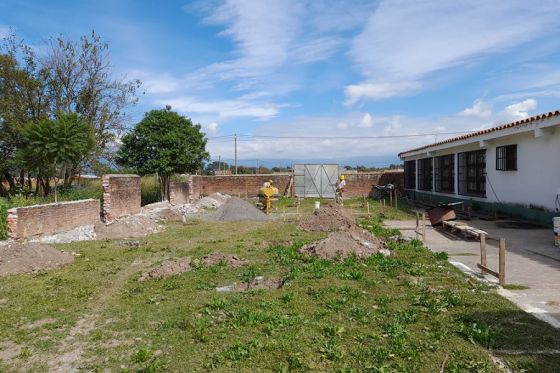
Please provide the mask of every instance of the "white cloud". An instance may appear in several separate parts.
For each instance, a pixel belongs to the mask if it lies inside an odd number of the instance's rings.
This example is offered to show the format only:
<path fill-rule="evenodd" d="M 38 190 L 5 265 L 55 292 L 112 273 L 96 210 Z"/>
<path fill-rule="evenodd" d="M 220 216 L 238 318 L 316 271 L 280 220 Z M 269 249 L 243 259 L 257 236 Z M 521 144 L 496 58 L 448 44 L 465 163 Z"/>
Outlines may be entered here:
<path fill-rule="evenodd" d="M 0 24 L 0 39 L 2 39 L 10 35 L 11 31 L 10 27 L 6 26 L 1 26 Z"/>
<path fill-rule="evenodd" d="M 203 125 L 203 127 L 208 135 L 215 135 L 218 131 L 218 123 L 214 122 L 212 122 L 205 125 Z"/>
<path fill-rule="evenodd" d="M 419 90 L 421 86 L 418 82 L 397 82 L 395 83 L 364 83 L 353 85 L 349 85 L 345 87 L 345 94 L 347 98 L 346 103 L 349 106 L 354 104 L 362 98 L 379 99 L 408 94 Z"/>
<path fill-rule="evenodd" d="M 467 116 L 471 116 L 484 118 L 489 117 L 492 113 L 492 106 L 480 99 L 474 100 L 473 106 L 462 111 L 459 115 Z"/>
<path fill-rule="evenodd" d="M 270 119 L 277 115 L 280 106 L 273 104 L 255 104 L 249 101 L 237 100 L 202 101 L 192 97 L 180 97 L 182 98 L 156 100 L 157 105 L 168 105 L 177 110 L 188 115 L 197 114 L 214 114 L 221 118 L 250 117 L 263 120 Z"/>
<path fill-rule="evenodd" d="M 506 113 L 514 117 L 521 118 L 525 118 L 529 116 L 528 111 L 533 110 L 537 107 L 537 101 L 534 99 L 526 99 L 524 101 L 507 106 L 504 110 Z"/>
<path fill-rule="evenodd" d="M 364 128 L 369 128 L 373 126 L 374 120 L 370 113 L 365 113 L 361 120 L 359 124 L 359 127 Z"/>
<path fill-rule="evenodd" d="M 553 0 L 542 0 L 538 6 L 524 0 L 499 1 L 475 0 L 466 2 L 401 0 L 397 1 L 382 0 L 369 19 L 365 28 L 353 41 L 350 53 L 365 78 L 368 85 L 387 87 L 392 82 L 417 82 L 431 73 L 444 69 L 470 63 L 477 58 L 493 53 L 499 53 L 530 40 L 547 31 L 557 23 L 557 15 L 560 11 L 560 2 Z M 375 99 L 410 93 L 408 90 L 385 90 L 392 94 L 363 94 L 362 96 Z M 352 91 L 347 90 L 348 102 L 356 102 L 355 95 L 351 97 Z"/>

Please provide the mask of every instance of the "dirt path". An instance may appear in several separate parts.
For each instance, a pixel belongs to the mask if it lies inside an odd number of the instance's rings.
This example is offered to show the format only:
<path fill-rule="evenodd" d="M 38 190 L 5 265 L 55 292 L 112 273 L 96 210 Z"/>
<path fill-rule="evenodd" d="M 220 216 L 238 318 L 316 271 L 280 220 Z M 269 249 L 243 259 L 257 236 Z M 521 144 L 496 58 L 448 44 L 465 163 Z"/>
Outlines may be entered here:
<path fill-rule="evenodd" d="M 153 257 L 148 261 L 138 259 L 128 265 L 108 280 L 104 285 L 100 286 L 98 293 L 89 302 L 82 318 L 78 320 L 74 326 L 70 329 L 67 336 L 60 343 L 56 349 L 57 355 L 42 354 L 38 360 L 33 359 L 29 362 L 33 364 L 47 362 L 50 372 L 62 373 L 63 372 L 77 372 L 82 362 L 82 356 L 88 344 L 88 337 L 100 322 L 100 318 L 110 304 L 112 299 L 118 294 L 131 276 L 148 268 L 161 258 Z"/>

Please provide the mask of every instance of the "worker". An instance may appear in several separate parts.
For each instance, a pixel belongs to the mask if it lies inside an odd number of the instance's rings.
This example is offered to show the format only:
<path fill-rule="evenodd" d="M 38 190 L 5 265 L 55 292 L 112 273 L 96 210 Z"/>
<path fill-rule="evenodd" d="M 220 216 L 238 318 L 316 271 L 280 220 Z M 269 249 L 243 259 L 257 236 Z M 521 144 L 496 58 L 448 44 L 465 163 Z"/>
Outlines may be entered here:
<path fill-rule="evenodd" d="M 339 175 L 339 179 L 336 183 L 335 200 L 336 203 L 341 205 L 342 207 L 343 205 L 343 195 L 344 189 L 346 184 L 344 175 Z"/>

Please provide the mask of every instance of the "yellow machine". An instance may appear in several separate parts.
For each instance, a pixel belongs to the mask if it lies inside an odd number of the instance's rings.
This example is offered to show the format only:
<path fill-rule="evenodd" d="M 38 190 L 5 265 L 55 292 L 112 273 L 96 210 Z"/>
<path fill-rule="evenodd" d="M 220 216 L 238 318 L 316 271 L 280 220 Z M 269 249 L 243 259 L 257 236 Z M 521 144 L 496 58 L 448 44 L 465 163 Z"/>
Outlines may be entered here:
<path fill-rule="evenodd" d="M 259 206 L 265 213 L 269 214 L 272 210 L 272 202 L 277 200 L 279 192 L 278 188 L 274 187 L 271 182 L 269 182 L 259 189 Z"/>

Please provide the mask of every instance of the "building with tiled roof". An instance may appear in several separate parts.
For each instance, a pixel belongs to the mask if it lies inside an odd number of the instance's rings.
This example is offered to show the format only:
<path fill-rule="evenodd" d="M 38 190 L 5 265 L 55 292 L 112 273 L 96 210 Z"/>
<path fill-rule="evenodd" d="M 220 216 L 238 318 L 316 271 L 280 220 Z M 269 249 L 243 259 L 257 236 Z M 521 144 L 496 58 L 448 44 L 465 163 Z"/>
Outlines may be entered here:
<path fill-rule="evenodd" d="M 405 165 L 405 189 L 407 194 L 416 198 L 427 198 L 439 201 L 467 201 L 475 207 L 487 210 L 548 222 L 552 216 L 559 216 L 560 202 L 560 111 L 554 111 L 491 128 L 470 133 L 398 153 Z"/>

